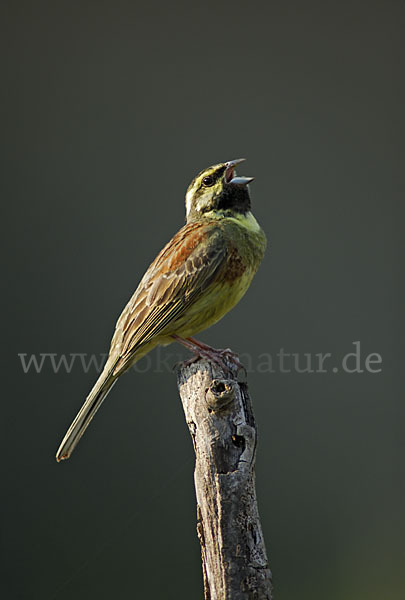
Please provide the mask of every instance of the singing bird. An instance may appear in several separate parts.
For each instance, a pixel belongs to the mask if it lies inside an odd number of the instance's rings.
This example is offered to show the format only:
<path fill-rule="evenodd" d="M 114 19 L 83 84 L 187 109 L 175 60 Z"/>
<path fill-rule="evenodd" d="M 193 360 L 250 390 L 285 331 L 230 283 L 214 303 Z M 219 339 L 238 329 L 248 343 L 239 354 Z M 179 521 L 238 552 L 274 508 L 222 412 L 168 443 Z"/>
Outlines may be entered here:
<path fill-rule="evenodd" d="M 237 159 L 212 166 L 200 172 L 191 183 L 186 194 L 186 223 L 161 251 L 146 272 L 117 322 L 107 361 L 101 374 L 66 434 L 56 454 L 57 462 L 69 458 L 107 394 L 120 376 L 157 345 L 167 345 L 176 340 L 194 352 L 196 356 L 207 356 L 220 363 L 222 351 L 216 350 L 191 337 L 216 323 L 237 304 L 247 290 L 262 260 L 266 246 L 266 237 L 252 213 L 248 185 L 254 178 L 236 176 L 235 166 L 245 159 Z"/>

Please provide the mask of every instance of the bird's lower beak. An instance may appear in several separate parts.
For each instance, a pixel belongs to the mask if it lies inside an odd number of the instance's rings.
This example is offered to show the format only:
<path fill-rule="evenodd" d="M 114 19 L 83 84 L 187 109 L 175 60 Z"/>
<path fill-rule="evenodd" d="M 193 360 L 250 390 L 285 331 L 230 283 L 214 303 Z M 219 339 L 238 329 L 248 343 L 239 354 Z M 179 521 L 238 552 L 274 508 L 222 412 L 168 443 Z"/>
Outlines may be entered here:
<path fill-rule="evenodd" d="M 247 185 L 253 181 L 254 179 L 254 177 L 233 177 L 230 181 L 229 183 L 235 185 L 244 186 L 242 185 Z"/>
<path fill-rule="evenodd" d="M 254 177 L 235 177 L 235 166 L 246 159 L 242 158 L 241 159 L 237 159 L 230 161 L 226 162 L 226 167 L 224 175 L 224 179 L 226 183 L 230 184 L 239 185 L 246 185 L 253 181 Z"/>

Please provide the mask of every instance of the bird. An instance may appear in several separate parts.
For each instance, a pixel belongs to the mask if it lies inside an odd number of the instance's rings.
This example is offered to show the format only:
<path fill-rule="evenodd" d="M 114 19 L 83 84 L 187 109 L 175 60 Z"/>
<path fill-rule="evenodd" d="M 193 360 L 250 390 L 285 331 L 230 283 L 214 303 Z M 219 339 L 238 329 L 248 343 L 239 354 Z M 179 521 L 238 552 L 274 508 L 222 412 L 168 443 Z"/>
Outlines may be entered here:
<path fill-rule="evenodd" d="M 192 337 L 217 322 L 240 301 L 247 290 L 263 258 L 267 244 L 265 234 L 252 213 L 249 186 L 254 178 L 237 176 L 235 167 L 246 159 L 236 159 L 211 166 L 201 171 L 192 181 L 187 190 L 185 199 L 186 222 L 161 251 L 146 271 L 136 290 L 118 319 L 112 339 L 109 354 L 102 372 L 64 437 L 56 454 L 57 462 L 69 458 L 105 398 L 120 376 L 157 345 L 165 346 L 175 341 L 180 342 L 194 353 L 195 357 L 205 356 L 219 363 L 227 350 L 216 350 Z"/>

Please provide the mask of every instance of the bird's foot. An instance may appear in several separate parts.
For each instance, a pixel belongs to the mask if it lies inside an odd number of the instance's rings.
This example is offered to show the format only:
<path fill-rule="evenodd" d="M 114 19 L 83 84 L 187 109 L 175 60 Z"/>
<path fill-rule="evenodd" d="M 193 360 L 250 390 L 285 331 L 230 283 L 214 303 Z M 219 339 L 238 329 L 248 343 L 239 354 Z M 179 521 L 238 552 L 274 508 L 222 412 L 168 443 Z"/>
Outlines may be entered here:
<path fill-rule="evenodd" d="M 238 355 L 230 349 L 228 348 L 226 349 L 218 349 L 217 351 L 221 356 L 225 358 L 236 366 L 238 370 L 245 370 L 244 366 L 241 362 Z"/>
<path fill-rule="evenodd" d="M 188 366 L 194 363 L 200 358 L 204 358 L 215 363 L 223 370 L 233 376 L 238 373 L 239 370 L 246 370 L 239 359 L 238 355 L 229 349 L 216 349 L 200 341 L 193 338 L 181 338 L 178 336 L 174 335 L 173 338 L 187 348 L 193 352 L 196 355 L 184 362 Z M 232 364 L 236 369 L 236 374 L 234 371 L 225 361 Z"/>
<path fill-rule="evenodd" d="M 206 351 L 214 356 L 218 356 L 222 359 L 226 359 L 230 362 L 234 364 L 238 369 L 244 369 L 244 367 L 240 361 L 238 355 L 229 348 L 223 349 L 216 349 L 200 341 L 193 338 L 186 338 L 190 341 L 196 346 Z"/>

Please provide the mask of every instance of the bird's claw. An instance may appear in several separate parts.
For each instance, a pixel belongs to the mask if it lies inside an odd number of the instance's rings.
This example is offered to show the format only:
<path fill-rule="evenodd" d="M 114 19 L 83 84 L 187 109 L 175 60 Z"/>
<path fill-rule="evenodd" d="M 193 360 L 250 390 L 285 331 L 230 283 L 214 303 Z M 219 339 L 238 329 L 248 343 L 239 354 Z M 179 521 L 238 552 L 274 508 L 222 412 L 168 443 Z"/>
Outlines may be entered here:
<path fill-rule="evenodd" d="M 184 362 L 185 366 L 189 366 L 193 364 L 200 358 L 205 358 L 214 363 L 233 378 L 242 369 L 246 375 L 246 370 L 240 361 L 238 355 L 228 348 L 224 349 L 216 349 L 204 343 L 192 338 L 183 339 L 177 336 L 173 336 L 174 338 L 185 346 L 195 354 L 194 356 Z M 233 365 L 236 369 L 232 368 Z"/>

